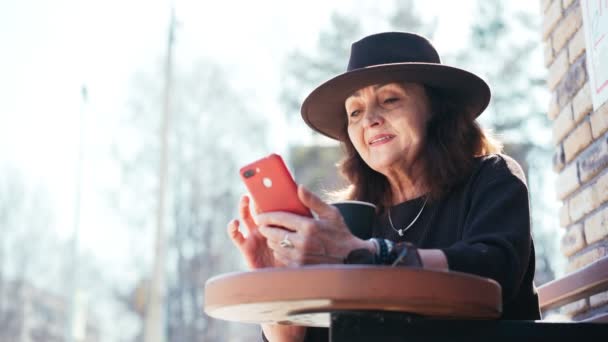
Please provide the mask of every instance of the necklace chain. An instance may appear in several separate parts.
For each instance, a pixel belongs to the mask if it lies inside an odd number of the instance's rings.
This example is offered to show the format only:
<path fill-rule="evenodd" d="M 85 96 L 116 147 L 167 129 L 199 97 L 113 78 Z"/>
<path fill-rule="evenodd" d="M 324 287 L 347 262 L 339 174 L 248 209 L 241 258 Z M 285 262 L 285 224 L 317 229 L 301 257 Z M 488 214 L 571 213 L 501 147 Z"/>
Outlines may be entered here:
<path fill-rule="evenodd" d="M 416 216 L 413 220 L 407 227 L 400 229 L 395 228 L 391 218 L 390 206 L 388 209 L 388 215 L 389 223 L 392 229 L 400 235 L 398 236 L 403 236 L 405 232 L 411 228 L 418 219 L 422 213 L 427 203 L 428 199 L 428 197 L 426 197 L 422 207 Z"/>

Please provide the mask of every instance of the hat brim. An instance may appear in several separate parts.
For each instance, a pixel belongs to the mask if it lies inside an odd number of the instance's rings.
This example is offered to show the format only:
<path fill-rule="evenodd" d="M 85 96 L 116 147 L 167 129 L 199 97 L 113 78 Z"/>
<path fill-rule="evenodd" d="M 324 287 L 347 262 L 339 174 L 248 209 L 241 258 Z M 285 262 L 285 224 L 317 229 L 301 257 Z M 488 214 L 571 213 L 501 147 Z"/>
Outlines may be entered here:
<path fill-rule="evenodd" d="M 465 70 L 440 64 L 409 62 L 380 65 L 359 69 L 344 73 L 333 78 L 314 89 L 304 101 L 301 108 L 301 114 L 305 122 L 316 131 L 333 139 L 344 140 L 348 137 L 343 133 L 346 126 L 345 100 L 356 91 L 370 85 L 402 81 L 420 83 L 440 91 L 443 96 L 447 96 L 459 106 L 461 114 L 467 114 L 475 118 L 483 112 L 489 103 L 491 96 L 490 89 L 486 82 L 476 75 Z"/>

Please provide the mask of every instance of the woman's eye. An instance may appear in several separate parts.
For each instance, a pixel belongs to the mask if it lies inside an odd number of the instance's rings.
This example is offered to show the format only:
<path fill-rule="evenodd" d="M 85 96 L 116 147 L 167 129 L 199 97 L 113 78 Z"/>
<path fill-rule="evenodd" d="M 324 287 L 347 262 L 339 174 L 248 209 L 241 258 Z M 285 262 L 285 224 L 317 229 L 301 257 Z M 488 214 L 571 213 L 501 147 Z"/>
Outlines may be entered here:
<path fill-rule="evenodd" d="M 388 98 L 383 101 L 384 104 L 388 104 L 393 103 L 398 101 L 399 99 L 395 97 L 391 97 L 393 98 Z"/>
<path fill-rule="evenodd" d="M 352 117 L 353 117 L 357 116 L 360 112 L 359 110 L 355 110 L 351 112 L 350 115 Z"/>

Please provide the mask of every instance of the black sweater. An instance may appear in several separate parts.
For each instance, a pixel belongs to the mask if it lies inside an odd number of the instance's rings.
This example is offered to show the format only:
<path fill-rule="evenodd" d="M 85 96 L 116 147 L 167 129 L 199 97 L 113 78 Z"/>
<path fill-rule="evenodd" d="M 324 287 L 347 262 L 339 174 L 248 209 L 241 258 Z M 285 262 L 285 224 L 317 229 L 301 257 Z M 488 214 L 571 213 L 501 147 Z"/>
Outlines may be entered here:
<path fill-rule="evenodd" d="M 421 215 L 412 227 L 401 237 L 390 225 L 386 213 L 377 217 L 374 227 L 373 236 L 392 240 L 396 242 L 409 241 L 423 249 L 440 249 L 445 253 L 450 270 L 459 271 L 478 275 L 496 280 L 502 286 L 503 311 L 501 319 L 520 320 L 531 320 L 540 319 L 538 299 L 533 283 L 535 267 L 535 254 L 530 232 L 530 214 L 527 188 L 522 168 L 512 159 L 503 155 L 491 155 L 476 159 L 472 174 L 466 181 L 456 187 L 440 200 L 428 203 Z M 399 204 L 390 208 L 392 221 L 397 229 L 405 227 L 415 218 L 423 204 L 423 198 L 417 198 Z M 328 335 L 327 329 L 319 328 L 308 328 L 306 341 L 327 341 Z"/>
<path fill-rule="evenodd" d="M 496 280 L 502 287 L 503 310 L 502 319 L 540 319 L 538 299 L 533 283 L 535 267 L 535 253 L 530 231 L 530 214 L 527 188 L 522 168 L 512 159 L 503 155 L 492 155 L 475 159 L 475 166 L 471 175 L 467 181 L 457 187 L 442 199 L 434 203 L 429 202 L 416 223 L 401 237 L 391 228 L 386 214 L 377 218 L 373 235 L 395 241 L 409 241 L 423 249 L 441 249 L 446 255 L 449 269 L 478 275 Z M 391 208 L 392 220 L 396 228 L 405 227 L 413 220 L 423 204 L 423 199 L 419 198 L 401 203 Z"/>

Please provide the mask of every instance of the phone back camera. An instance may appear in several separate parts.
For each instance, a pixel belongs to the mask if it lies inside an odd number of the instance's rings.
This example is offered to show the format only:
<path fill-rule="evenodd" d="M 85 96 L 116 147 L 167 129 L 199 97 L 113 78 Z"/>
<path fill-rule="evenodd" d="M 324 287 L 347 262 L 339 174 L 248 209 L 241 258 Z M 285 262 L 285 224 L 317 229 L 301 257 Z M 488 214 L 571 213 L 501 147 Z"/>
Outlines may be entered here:
<path fill-rule="evenodd" d="M 255 170 L 251 169 L 247 170 L 243 173 L 243 175 L 245 178 L 249 178 L 255 175 Z"/>

